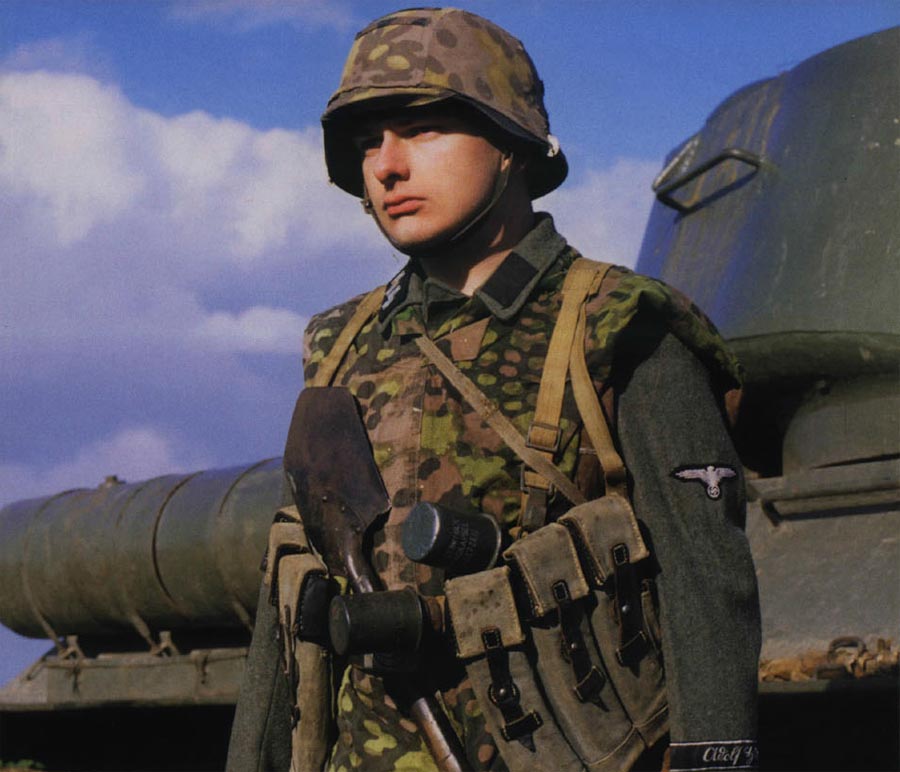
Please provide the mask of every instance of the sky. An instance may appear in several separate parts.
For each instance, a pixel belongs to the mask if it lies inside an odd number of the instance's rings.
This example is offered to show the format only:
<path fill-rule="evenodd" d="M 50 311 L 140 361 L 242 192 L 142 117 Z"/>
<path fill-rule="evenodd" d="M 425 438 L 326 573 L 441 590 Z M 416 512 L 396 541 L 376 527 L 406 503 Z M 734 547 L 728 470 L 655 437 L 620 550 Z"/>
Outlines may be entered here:
<path fill-rule="evenodd" d="M 280 455 L 301 376 L 299 345 L 309 316 L 389 279 L 405 262 L 384 241 L 353 199 L 327 183 L 318 121 L 356 31 L 371 19 L 405 5 L 373 0 L 3 0 L 0 4 L 0 505 L 75 487 L 93 487 L 111 473 L 131 482 L 166 473 L 229 466 Z M 489 17 L 524 41 L 544 80 L 552 128 L 568 157 L 572 171 L 564 187 L 537 203 L 584 254 L 633 267 L 652 198 L 650 184 L 668 152 L 701 128 L 707 115 L 732 92 L 754 81 L 769 78 L 834 45 L 900 23 L 898 0 L 574 0 L 460 1 L 456 5 Z M 0 626 L 0 684 L 47 649 L 47 641 L 27 641 Z"/>

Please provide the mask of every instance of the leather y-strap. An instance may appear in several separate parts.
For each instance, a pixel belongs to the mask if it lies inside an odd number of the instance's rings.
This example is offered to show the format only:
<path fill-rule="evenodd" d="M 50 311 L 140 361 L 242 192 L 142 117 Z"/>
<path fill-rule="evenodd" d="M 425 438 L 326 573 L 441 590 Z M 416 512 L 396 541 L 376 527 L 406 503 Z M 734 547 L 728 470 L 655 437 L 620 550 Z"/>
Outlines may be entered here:
<path fill-rule="evenodd" d="M 578 258 L 569 268 L 561 290 L 562 302 L 548 347 L 536 403 L 535 414 L 527 436 L 527 444 L 551 462 L 560 448 L 562 433 L 560 421 L 571 352 L 577 347 L 572 344 L 578 337 L 576 333 L 580 310 L 586 298 L 599 284 L 608 269 L 609 265 Z M 546 477 L 530 469 L 524 469 L 522 475 L 522 503 L 519 524 L 526 533 L 542 526 L 546 520 L 550 482 Z"/>
<path fill-rule="evenodd" d="M 534 418 L 528 433 L 528 445 L 551 456 L 558 451 L 562 432 L 559 424 L 562 408 L 567 372 L 579 317 L 579 311 L 590 291 L 595 278 L 601 270 L 604 276 L 609 265 L 594 263 L 582 258 L 576 260 L 569 269 L 561 290 L 562 302 L 549 345 L 537 398 Z"/>
<path fill-rule="evenodd" d="M 623 460 L 616 450 L 594 385 L 587 368 L 584 346 L 572 346 L 569 368 L 574 396 L 579 413 L 603 471 L 605 488 L 605 494 L 617 493 L 627 499 L 626 472 Z M 580 310 L 576 332 L 576 340 L 583 341 L 585 336 L 586 314 L 583 303 Z"/>
<path fill-rule="evenodd" d="M 573 393 L 583 423 L 603 470 L 606 493 L 616 492 L 625 495 L 625 469 L 621 458 L 616 451 L 586 364 L 584 342 L 586 327 L 585 301 L 596 293 L 610 268 L 609 264 L 578 258 L 569 269 L 562 288 L 562 304 L 549 345 L 536 403 L 535 415 L 528 434 L 528 444 L 550 460 L 558 450 L 562 432 L 560 423 L 567 371 L 571 378 Z M 546 497 L 549 484 L 539 473 L 526 470 L 523 474 L 524 487 L 521 525 L 526 530 L 533 530 L 542 525 L 546 517 Z"/>
<path fill-rule="evenodd" d="M 350 346 L 362 328 L 374 315 L 381 305 L 384 297 L 386 286 L 379 286 L 370 292 L 360 301 L 351 317 L 339 334 L 334 344 L 327 355 L 322 360 L 312 380 L 307 386 L 330 386 Z"/>
<path fill-rule="evenodd" d="M 561 437 L 560 421 L 567 371 L 571 377 L 573 394 L 586 431 L 603 470 L 606 493 L 617 493 L 627 497 L 625 468 L 621 457 L 615 449 L 609 429 L 586 364 L 584 345 L 586 326 L 585 300 L 597 292 L 610 266 L 580 257 L 570 267 L 562 288 L 562 304 L 549 345 L 537 398 L 535 415 L 527 437 L 523 438 L 515 427 L 466 375 L 427 337 L 417 338 L 419 348 L 457 389 L 482 418 L 530 468 L 523 471 L 523 504 L 520 524 L 526 532 L 542 526 L 546 516 L 546 494 L 552 484 L 573 503 L 584 502 L 585 496 L 552 461 Z M 541 504 L 533 501 L 538 496 Z"/>

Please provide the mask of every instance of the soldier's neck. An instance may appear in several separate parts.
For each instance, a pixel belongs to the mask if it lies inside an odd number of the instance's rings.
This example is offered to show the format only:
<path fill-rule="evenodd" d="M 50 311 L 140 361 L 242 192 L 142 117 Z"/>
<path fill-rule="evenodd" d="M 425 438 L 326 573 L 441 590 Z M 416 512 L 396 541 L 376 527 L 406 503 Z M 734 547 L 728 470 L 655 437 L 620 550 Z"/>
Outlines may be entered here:
<path fill-rule="evenodd" d="M 475 292 L 491 275 L 513 249 L 533 227 L 534 214 L 529 201 L 525 207 L 520 206 L 513 210 L 504 209 L 489 217 L 457 243 L 440 250 L 417 256 L 427 275 L 442 282 L 468 296 L 472 296 Z"/>

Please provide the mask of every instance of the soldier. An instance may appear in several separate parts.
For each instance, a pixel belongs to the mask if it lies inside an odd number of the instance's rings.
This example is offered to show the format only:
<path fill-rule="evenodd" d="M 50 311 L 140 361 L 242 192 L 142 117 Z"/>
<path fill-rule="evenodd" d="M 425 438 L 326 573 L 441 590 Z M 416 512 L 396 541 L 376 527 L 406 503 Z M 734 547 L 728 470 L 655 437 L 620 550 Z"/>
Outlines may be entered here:
<path fill-rule="evenodd" d="M 435 760 L 434 746 L 390 685 L 397 676 L 335 657 L 336 700 L 313 716 L 295 710 L 275 639 L 278 620 L 264 589 L 229 754 L 229 770 L 289 768 L 291 732 L 312 719 L 328 746 L 293 758 L 321 759 L 326 769 L 585 769 L 755 767 L 756 671 L 760 634 L 755 574 L 744 533 L 743 478 L 726 427 L 726 403 L 738 387 L 738 367 L 707 318 L 673 289 L 624 269 L 585 262 L 531 202 L 563 183 L 568 165 L 548 125 L 540 80 L 520 41 L 482 17 L 455 9 L 411 9 L 378 19 L 358 34 L 336 91 L 323 116 L 326 160 L 331 181 L 360 200 L 390 243 L 411 259 L 386 288 L 317 315 L 307 329 L 304 358 L 306 384 L 344 386 L 356 396 L 391 503 L 390 514 L 371 536 L 371 561 L 384 589 L 412 588 L 452 618 L 414 676 L 450 719 L 457 757 Z M 446 582 L 443 570 L 412 561 L 402 549 L 402 529 L 412 507 L 423 500 L 463 513 L 485 512 L 498 523 L 508 549 L 500 565 Z"/>

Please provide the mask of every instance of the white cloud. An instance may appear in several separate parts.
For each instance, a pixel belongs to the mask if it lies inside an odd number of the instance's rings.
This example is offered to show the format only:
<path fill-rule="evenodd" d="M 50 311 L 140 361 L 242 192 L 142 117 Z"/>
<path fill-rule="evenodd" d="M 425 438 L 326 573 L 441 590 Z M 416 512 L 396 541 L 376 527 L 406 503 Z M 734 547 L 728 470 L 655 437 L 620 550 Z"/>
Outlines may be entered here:
<path fill-rule="evenodd" d="M 284 353 L 296 356 L 301 349 L 302 335 L 309 319 L 287 310 L 257 306 L 236 314 L 217 312 L 206 317 L 194 331 L 195 337 L 225 351 L 253 353 Z"/>
<path fill-rule="evenodd" d="M 123 481 L 138 481 L 165 474 L 203 469 L 210 466 L 209 457 L 204 453 L 187 447 L 185 441 L 167 436 L 158 429 L 148 426 L 131 426 L 83 447 L 69 458 L 49 467 L 21 464 L 0 464 L 0 506 L 17 500 L 52 494 L 63 490 L 94 487 L 103 482 L 107 476 L 115 475 Z"/>
<path fill-rule="evenodd" d="M 41 214 L 36 224 L 47 226 L 56 234 L 57 245 L 66 246 L 84 238 L 94 226 L 114 219 L 133 205 L 145 183 L 144 175 L 131 161 L 128 150 L 132 135 L 131 110 L 118 91 L 89 77 L 77 75 L 63 76 L 42 72 L 0 75 L 0 177 L 6 189 L 2 197 L 30 199 L 32 212 Z"/>
<path fill-rule="evenodd" d="M 0 495 L 6 501 L 97 483 L 112 472 L 134 480 L 175 470 L 248 462 L 278 453 L 300 381 L 300 340 L 306 316 L 390 277 L 398 269 L 388 247 L 353 199 L 327 183 L 318 129 L 259 131 L 243 123 L 196 112 L 169 118 L 135 106 L 115 87 L 79 74 L 5 71 L 0 79 L 0 390 Z M 72 457 L 66 450 L 84 448 Z"/>
<path fill-rule="evenodd" d="M 264 258 L 269 260 L 271 252 L 302 240 L 306 246 L 338 245 L 375 235 L 360 217 L 345 219 L 354 202 L 327 183 L 318 128 L 301 132 L 281 130 L 258 131 L 238 122 L 195 112 L 171 119 L 146 116 L 153 144 L 152 160 L 159 165 L 159 177 L 169 220 L 187 240 L 201 238 L 218 242 L 235 263 L 248 266 Z M 310 256 L 306 249 L 299 256 Z"/>
<path fill-rule="evenodd" d="M 141 340 L 180 345 L 187 331 L 203 328 L 205 316 L 221 311 L 201 296 L 212 280 L 235 296 L 249 276 L 305 275 L 327 257 L 331 268 L 360 282 L 348 291 L 359 292 L 397 270 L 388 247 L 353 199 L 327 183 L 319 129 L 260 131 L 234 120 L 215 118 L 200 111 L 169 118 L 135 107 L 115 88 L 84 75 L 42 72 L 8 72 L 0 76 L 0 216 L 6 224 L 0 235 L 0 346 L 70 345 Z M 192 340 L 221 344 L 220 338 L 196 336 Z M 360 255 L 372 255 L 360 271 Z M 269 342 L 266 351 L 280 350 Z"/>
<path fill-rule="evenodd" d="M 152 122 L 152 132 L 156 145 L 152 152 L 162 167 L 161 172 L 173 187 L 176 198 L 173 203 L 177 207 L 183 206 L 197 196 L 205 196 L 227 183 L 227 175 L 235 166 L 251 141 L 254 133 L 250 126 L 228 119 L 216 119 L 200 110 L 170 119 L 165 119 L 147 114 L 147 120 Z"/>
<path fill-rule="evenodd" d="M 589 170 L 579 184 L 565 186 L 544 198 L 541 203 L 554 212 L 556 224 L 572 245 L 587 257 L 630 267 L 635 265 L 653 198 L 651 183 L 658 170 L 658 161 L 625 158 L 617 160 L 606 170 Z"/>
<path fill-rule="evenodd" d="M 182 254 L 158 254 L 161 263 L 177 266 L 211 256 L 241 265 L 271 257 L 270 251 L 293 244 L 357 247 L 376 241 L 375 231 L 361 217 L 347 217 L 358 212 L 351 198 L 327 183 L 318 129 L 299 132 L 277 130 L 262 132 L 230 119 L 217 119 L 199 111 L 169 119 L 133 106 L 118 89 L 82 75 L 37 72 L 0 75 L 0 179 L 5 187 L 0 200 L 17 202 L 45 239 L 56 237 L 48 246 L 65 247 L 87 239 L 95 226 L 104 225 L 126 233 L 137 226 L 153 234 L 155 240 L 139 245 L 144 252 L 163 246 L 180 250 Z M 305 249 L 299 257 L 312 257 Z"/>

